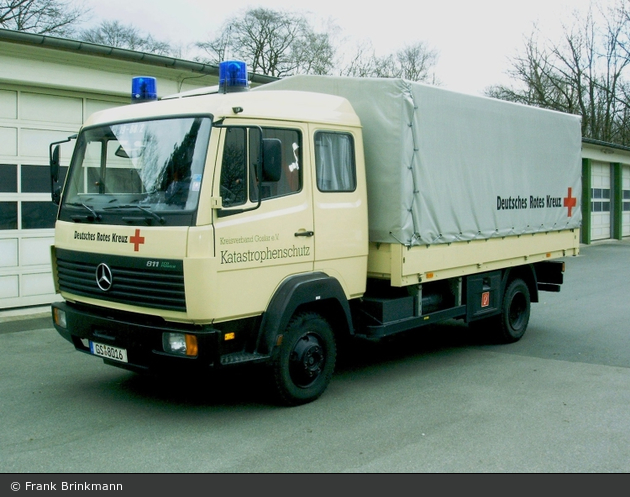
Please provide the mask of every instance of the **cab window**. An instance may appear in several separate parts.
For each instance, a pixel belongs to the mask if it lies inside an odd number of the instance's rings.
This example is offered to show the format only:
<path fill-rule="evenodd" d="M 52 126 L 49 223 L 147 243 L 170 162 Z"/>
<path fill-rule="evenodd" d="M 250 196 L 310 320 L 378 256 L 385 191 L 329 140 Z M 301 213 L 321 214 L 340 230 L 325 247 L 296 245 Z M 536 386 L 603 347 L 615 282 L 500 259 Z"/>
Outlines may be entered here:
<path fill-rule="evenodd" d="M 228 207 L 245 204 L 248 198 L 250 202 L 258 202 L 259 191 L 263 201 L 289 195 L 301 191 L 302 187 L 302 167 L 301 134 L 299 130 L 279 128 L 262 128 L 262 137 L 280 140 L 282 150 L 281 173 L 280 178 L 276 181 L 267 181 L 264 177 L 259 185 L 256 173 L 259 158 L 261 133 L 259 128 L 227 127 L 223 154 L 221 176 L 221 194 L 224 207 Z"/>
<path fill-rule="evenodd" d="M 354 158 L 354 143 L 352 135 L 348 133 L 332 132 L 318 132 L 315 136 L 315 151 L 317 186 L 321 192 L 350 192 L 356 190 L 356 170 Z"/>

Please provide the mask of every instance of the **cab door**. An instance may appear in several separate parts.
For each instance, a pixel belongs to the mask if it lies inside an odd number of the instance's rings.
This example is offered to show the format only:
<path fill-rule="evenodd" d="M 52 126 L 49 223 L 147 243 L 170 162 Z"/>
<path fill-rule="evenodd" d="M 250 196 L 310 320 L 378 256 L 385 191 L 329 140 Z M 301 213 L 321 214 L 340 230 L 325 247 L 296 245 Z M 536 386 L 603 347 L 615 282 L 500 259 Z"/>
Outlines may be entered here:
<path fill-rule="evenodd" d="M 359 130 L 333 127 L 324 129 L 314 129 L 311 134 L 314 146 L 312 155 L 313 169 L 313 188 L 315 255 L 314 269 L 323 271 L 339 280 L 347 294 L 348 298 L 359 296 L 365 292 L 367 267 L 368 239 L 367 201 L 361 135 Z"/>
<path fill-rule="evenodd" d="M 223 128 L 221 170 L 217 175 L 218 187 L 215 191 L 221 198 L 222 208 L 217 211 L 215 222 L 216 272 L 219 291 L 216 296 L 220 309 L 216 311 L 223 316 L 254 315 L 264 311 L 271 297 L 281 282 L 292 274 L 314 271 L 314 235 L 310 177 L 305 176 L 302 157 L 304 130 L 299 127 L 287 127 L 279 122 L 277 126 L 272 125 L 245 127 L 236 126 Z M 269 177 L 264 173 L 259 179 L 257 169 L 261 147 L 260 139 L 277 141 L 282 151 L 279 177 Z"/>

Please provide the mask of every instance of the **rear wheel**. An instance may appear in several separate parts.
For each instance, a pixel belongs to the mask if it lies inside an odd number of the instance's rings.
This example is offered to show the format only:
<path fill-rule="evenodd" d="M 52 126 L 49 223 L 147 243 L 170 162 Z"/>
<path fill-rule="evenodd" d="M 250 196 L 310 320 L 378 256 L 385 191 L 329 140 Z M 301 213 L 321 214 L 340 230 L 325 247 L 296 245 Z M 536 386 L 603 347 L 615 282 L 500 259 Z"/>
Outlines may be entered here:
<path fill-rule="evenodd" d="M 282 336 L 282 341 L 272 362 L 272 367 L 275 392 L 280 402 L 285 405 L 299 405 L 313 401 L 320 397 L 327 387 L 334 371 L 336 356 L 336 345 L 332 329 L 327 321 L 317 313 L 300 313 L 293 317 Z"/>
<path fill-rule="evenodd" d="M 497 317 L 498 321 L 497 332 L 499 338 L 502 342 L 509 343 L 515 342 L 521 339 L 527 328 L 529 320 L 531 307 L 530 294 L 527 284 L 521 279 L 514 279 L 508 286 L 505 292 L 501 310 L 501 314 Z"/>

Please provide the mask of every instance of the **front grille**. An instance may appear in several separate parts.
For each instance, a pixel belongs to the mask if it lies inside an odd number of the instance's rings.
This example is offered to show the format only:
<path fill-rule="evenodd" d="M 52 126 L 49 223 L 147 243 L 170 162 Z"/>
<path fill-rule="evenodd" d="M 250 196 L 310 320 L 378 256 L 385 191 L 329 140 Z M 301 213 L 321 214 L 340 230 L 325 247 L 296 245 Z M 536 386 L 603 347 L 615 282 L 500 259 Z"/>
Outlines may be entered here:
<path fill-rule="evenodd" d="M 145 307 L 186 312 L 186 307 L 183 267 L 182 260 L 162 259 L 151 259 L 79 252 L 56 248 L 57 268 L 60 289 L 65 292 L 98 299 Z M 102 290 L 97 283 L 97 268 L 102 264 L 106 264 L 111 271 L 111 287 L 106 291 Z"/>

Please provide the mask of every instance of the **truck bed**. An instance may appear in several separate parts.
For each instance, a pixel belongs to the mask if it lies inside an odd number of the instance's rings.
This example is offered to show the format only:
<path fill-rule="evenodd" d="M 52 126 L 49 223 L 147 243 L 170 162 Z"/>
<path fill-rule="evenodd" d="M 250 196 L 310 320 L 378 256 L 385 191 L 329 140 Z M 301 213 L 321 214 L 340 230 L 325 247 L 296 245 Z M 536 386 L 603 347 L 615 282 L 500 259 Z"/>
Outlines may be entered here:
<path fill-rule="evenodd" d="M 448 244 L 423 245 L 408 247 L 401 244 L 370 243 L 368 259 L 368 277 L 391 280 L 391 286 L 400 287 L 489 271 L 496 269 L 543 261 L 568 256 L 579 255 L 579 229 L 566 230 L 470 241 L 457 242 Z"/>

